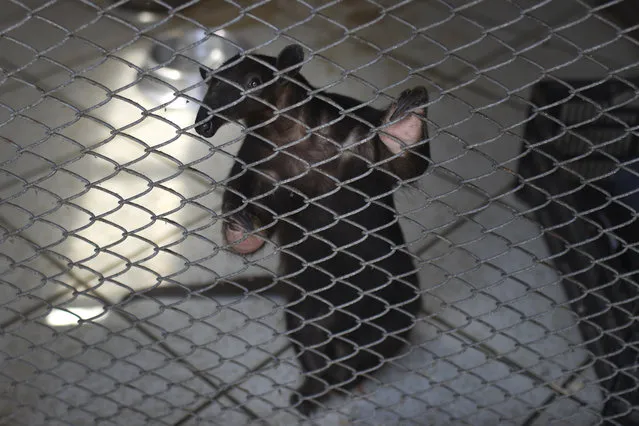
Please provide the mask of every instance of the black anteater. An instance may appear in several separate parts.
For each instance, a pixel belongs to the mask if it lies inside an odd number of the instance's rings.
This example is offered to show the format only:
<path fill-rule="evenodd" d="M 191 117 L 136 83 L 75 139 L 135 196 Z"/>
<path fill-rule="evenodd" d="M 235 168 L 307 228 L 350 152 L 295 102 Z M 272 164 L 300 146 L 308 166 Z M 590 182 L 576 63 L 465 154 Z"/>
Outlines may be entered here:
<path fill-rule="evenodd" d="M 241 289 L 271 291 L 284 295 L 288 300 L 286 318 L 289 337 L 295 345 L 304 374 L 304 382 L 290 400 L 301 412 L 309 415 L 330 391 L 336 389 L 349 390 L 403 348 L 420 306 L 420 295 L 415 266 L 405 244 L 392 194 L 402 181 L 418 179 L 426 170 L 429 162 L 429 145 L 423 116 L 428 97 L 424 87 L 407 90 L 385 112 L 361 104 L 354 99 L 336 94 L 318 93 L 299 72 L 304 58 L 301 46 L 291 45 L 282 50 L 278 57 L 259 55 L 232 58 L 213 74 L 202 71 L 203 78 L 210 79 L 209 87 L 197 116 L 196 132 L 210 138 L 229 120 L 243 120 L 249 130 L 233 166 L 223 197 L 224 235 L 226 241 L 237 253 L 253 253 L 263 245 L 265 238 L 276 236 L 281 255 L 281 275 L 275 280 L 264 278 L 236 280 L 239 287 L 222 281 L 196 290 L 207 296 L 236 293 Z M 160 288 L 144 293 L 148 298 L 185 294 L 181 289 Z"/>

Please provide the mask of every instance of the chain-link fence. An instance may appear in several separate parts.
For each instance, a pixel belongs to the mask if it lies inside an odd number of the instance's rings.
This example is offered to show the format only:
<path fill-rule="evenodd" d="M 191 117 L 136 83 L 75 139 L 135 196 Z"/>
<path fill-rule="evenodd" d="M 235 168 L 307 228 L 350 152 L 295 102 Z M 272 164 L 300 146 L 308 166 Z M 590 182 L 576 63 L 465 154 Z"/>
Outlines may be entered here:
<path fill-rule="evenodd" d="M 482 425 L 639 424 L 636 334 L 636 240 L 638 123 L 639 2 L 632 0 L 359 0 L 263 1 L 5 0 L 0 11 L 0 203 L 0 420 L 7 425 L 267 424 Z"/>

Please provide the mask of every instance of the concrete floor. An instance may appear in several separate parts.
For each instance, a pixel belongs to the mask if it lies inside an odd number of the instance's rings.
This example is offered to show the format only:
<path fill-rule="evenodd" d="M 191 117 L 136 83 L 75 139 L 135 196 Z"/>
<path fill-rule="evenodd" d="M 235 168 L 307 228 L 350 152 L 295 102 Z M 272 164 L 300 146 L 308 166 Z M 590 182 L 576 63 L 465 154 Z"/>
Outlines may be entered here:
<path fill-rule="evenodd" d="M 0 23 L 1 68 L 11 77 L 0 76 L 0 220 L 0 318 L 4 332 L 0 345 L 0 424 L 95 425 L 173 424 L 202 407 L 186 424 L 257 425 L 237 404 L 242 404 L 270 424 L 303 424 L 287 406 L 289 392 L 298 382 L 298 366 L 280 333 L 285 328 L 276 301 L 183 301 L 166 310 L 151 300 L 127 308 L 132 317 L 101 311 L 99 299 L 111 300 L 169 278 L 187 284 L 205 282 L 215 276 L 276 267 L 277 259 L 269 255 L 250 268 L 240 259 L 215 248 L 221 242 L 219 225 L 211 214 L 219 207 L 220 193 L 211 189 L 211 182 L 228 174 L 231 157 L 212 149 L 238 137 L 239 129 L 229 126 L 208 142 L 180 130 L 192 125 L 197 105 L 159 109 L 145 119 L 140 111 L 159 105 L 135 87 L 136 72 L 131 64 L 141 66 L 152 43 L 116 18 L 102 17 L 85 1 L 6 3 Z M 332 409 L 312 419 L 316 424 L 521 425 L 587 357 L 554 270 L 540 261 L 548 255 L 537 225 L 520 213 L 527 209 L 508 194 L 496 198 L 510 187 L 520 148 L 530 86 L 547 74 L 565 78 L 599 78 L 636 62 L 639 51 L 576 1 L 488 0 L 473 2 L 405 2 L 377 21 L 369 3 L 350 1 L 329 6 L 321 1 L 292 5 L 274 1 L 227 30 L 247 46 L 265 45 L 260 52 L 275 53 L 290 41 L 275 31 L 306 19 L 285 34 L 323 52 L 302 71 L 316 85 L 333 84 L 333 90 L 382 106 L 408 86 L 427 85 L 433 103 L 428 112 L 434 167 L 415 187 L 397 194 L 404 230 L 412 250 L 418 257 L 426 310 L 407 355 L 350 398 L 331 400 Z M 597 425 L 601 397 L 593 371 L 585 367 L 583 375 L 537 418 L 535 425 Z M 84 316 L 88 320 L 70 327 L 52 306 Z M 236 385 L 220 398 L 214 387 Z M 173 18 L 171 25 L 196 26 L 185 19 Z M 189 164 L 200 173 L 178 170 L 179 164 Z M 236 142 L 223 147 L 231 155 L 240 147 Z M 20 4 L 40 10 L 30 16 Z M 378 53 L 411 39 L 385 55 Z M 384 0 L 386 8 L 401 3 Z M 348 39 L 344 31 L 358 27 Z"/>

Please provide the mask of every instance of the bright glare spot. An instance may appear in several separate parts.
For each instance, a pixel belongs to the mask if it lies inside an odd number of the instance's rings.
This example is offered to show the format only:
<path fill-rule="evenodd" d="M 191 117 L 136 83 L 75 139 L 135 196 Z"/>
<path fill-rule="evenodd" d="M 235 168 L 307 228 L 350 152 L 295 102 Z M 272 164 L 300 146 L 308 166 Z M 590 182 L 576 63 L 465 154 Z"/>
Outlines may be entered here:
<path fill-rule="evenodd" d="M 221 61 L 223 57 L 223 53 L 219 49 L 215 49 L 211 51 L 210 55 L 210 59 L 215 62 L 217 62 Z"/>
<path fill-rule="evenodd" d="M 154 21 L 155 17 L 156 16 L 152 13 L 147 11 L 144 11 L 138 14 L 138 20 L 142 23 L 149 23 Z"/>
<path fill-rule="evenodd" d="M 46 316 L 46 323 L 52 326 L 60 327 L 65 326 L 76 325 L 79 319 L 88 319 L 96 317 L 104 312 L 104 308 L 100 306 L 88 307 L 83 308 L 77 307 L 72 307 L 64 309 L 54 309 Z M 99 318 L 102 319 L 106 316 L 104 315 Z"/>
<path fill-rule="evenodd" d="M 218 36 L 226 38 L 228 34 L 227 33 L 225 30 L 221 29 L 215 32 Z"/>
<path fill-rule="evenodd" d="M 182 77 L 182 72 L 176 69 L 164 67 L 157 70 L 156 71 L 157 74 L 162 77 L 166 79 L 177 81 L 178 80 Z"/>

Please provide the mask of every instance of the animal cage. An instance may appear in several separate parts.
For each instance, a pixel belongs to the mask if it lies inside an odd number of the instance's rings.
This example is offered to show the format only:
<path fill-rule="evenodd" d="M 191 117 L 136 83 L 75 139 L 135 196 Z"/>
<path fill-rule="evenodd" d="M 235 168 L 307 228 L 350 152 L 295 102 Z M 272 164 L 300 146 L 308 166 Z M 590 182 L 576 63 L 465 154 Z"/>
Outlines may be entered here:
<path fill-rule="evenodd" d="M 637 238 L 639 47 L 635 0 L 142 0 L 6 0 L 0 18 L 0 425 L 348 425 L 639 425 L 637 358 Z M 367 354 L 384 361 L 377 370 L 356 362 Z M 283 128 L 299 130 L 288 143 L 272 140 Z M 293 177 L 276 164 L 303 171 Z"/>

